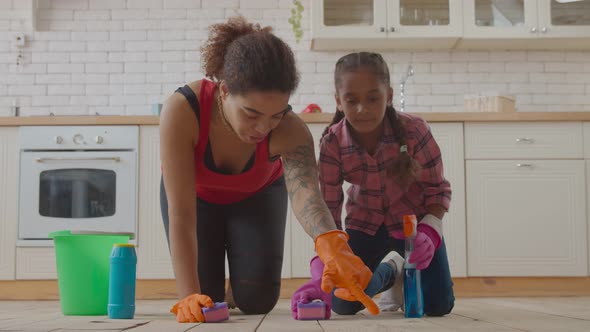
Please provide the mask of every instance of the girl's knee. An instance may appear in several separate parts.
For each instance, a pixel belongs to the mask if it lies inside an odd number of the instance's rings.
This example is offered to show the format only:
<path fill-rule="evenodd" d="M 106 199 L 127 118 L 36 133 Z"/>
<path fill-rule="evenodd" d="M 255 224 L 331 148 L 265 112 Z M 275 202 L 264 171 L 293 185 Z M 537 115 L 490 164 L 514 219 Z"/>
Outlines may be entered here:
<path fill-rule="evenodd" d="M 439 317 L 444 316 L 450 313 L 451 313 L 452 310 L 454 306 L 454 301 L 450 301 L 446 303 L 439 303 L 432 305 L 428 308 L 425 308 L 428 310 L 425 310 L 425 314 L 432 317 Z"/>
<path fill-rule="evenodd" d="M 359 311 L 354 308 L 349 307 L 345 306 L 333 306 L 332 309 L 336 314 L 341 315 L 354 315 Z"/>
<path fill-rule="evenodd" d="M 340 299 L 335 296 L 333 296 L 332 303 L 332 311 L 340 315 L 354 315 L 362 309 L 362 308 L 359 307 L 358 302 L 351 302 L 343 300 Z"/>

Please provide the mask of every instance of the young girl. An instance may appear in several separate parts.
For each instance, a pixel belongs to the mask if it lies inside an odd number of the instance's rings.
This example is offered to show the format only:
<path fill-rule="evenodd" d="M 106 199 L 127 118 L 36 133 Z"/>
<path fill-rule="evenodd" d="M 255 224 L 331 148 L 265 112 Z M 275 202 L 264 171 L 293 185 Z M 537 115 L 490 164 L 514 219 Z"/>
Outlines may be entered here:
<path fill-rule="evenodd" d="M 404 259 L 396 252 L 403 254 L 404 248 L 402 217 L 414 213 L 419 220 L 416 247 L 409 258 L 422 272 L 422 282 L 425 315 L 440 316 L 450 313 L 454 304 L 453 288 L 442 231 L 443 214 L 448 210 L 451 196 L 450 184 L 444 177 L 440 150 L 425 121 L 414 115 L 396 112 L 392 105 L 393 90 L 390 86 L 390 74 L 386 63 L 380 54 L 361 52 L 346 55 L 337 61 L 335 75 L 337 111 L 332 122 L 325 130 L 320 145 L 319 176 L 323 197 L 338 227 L 342 227 L 340 215 L 343 202 L 343 180 L 351 183 L 346 209 L 347 213 L 345 225 L 350 247 L 374 273 L 365 292 L 371 297 L 383 291 L 379 304 L 381 311 L 395 311 L 404 303 L 401 290 Z M 312 279 L 294 294 L 292 303 L 323 298 L 337 314 L 354 314 L 364 307 L 353 299 L 345 290 L 336 290 L 334 297 L 318 290 L 316 277 L 321 271 L 321 261 L 312 258 Z M 296 304 L 292 311 L 296 319 Z"/>

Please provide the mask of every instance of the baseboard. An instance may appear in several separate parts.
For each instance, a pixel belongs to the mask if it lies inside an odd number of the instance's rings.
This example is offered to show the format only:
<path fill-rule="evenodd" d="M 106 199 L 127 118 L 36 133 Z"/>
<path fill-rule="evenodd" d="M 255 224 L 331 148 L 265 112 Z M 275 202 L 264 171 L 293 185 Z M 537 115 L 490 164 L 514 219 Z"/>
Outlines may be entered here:
<path fill-rule="evenodd" d="M 468 278 L 453 278 L 455 297 L 541 297 L 564 296 L 590 296 L 590 277 L 472 277 Z M 59 299 L 57 280 L 11 280 L 9 281 L 0 281 L 0 300 L 55 300 Z M 175 280 L 137 280 L 136 299 L 172 299 L 176 298 Z M 282 279 L 281 298 L 289 298 L 298 287 L 304 283 L 307 279 Z"/>

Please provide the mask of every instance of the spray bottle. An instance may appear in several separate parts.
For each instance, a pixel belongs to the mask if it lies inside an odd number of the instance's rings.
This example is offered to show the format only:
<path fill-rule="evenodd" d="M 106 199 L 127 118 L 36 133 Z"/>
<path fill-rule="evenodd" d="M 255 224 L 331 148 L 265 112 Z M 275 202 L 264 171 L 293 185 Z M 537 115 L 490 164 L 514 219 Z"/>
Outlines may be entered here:
<path fill-rule="evenodd" d="M 416 270 L 416 265 L 408 262 L 411 255 L 414 249 L 414 244 L 417 233 L 417 220 L 415 215 L 405 215 L 403 218 L 403 224 L 405 239 L 405 253 L 404 276 L 404 294 L 405 318 L 419 318 L 423 316 L 423 296 L 421 286 L 421 277 L 420 270 Z"/>

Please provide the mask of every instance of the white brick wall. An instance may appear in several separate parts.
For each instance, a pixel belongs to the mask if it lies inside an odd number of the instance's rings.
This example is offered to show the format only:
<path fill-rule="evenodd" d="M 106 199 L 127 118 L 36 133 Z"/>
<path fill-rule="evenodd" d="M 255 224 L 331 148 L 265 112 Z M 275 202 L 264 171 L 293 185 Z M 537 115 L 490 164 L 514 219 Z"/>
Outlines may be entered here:
<path fill-rule="evenodd" d="M 150 103 L 161 102 L 178 87 L 189 81 L 201 78 L 199 49 L 208 34 L 206 27 L 238 13 L 264 25 L 272 25 L 277 35 L 289 43 L 295 52 L 302 77 L 300 87 L 291 100 L 295 110 L 301 110 L 309 103 L 317 103 L 327 112 L 334 112 L 333 70 L 336 60 L 347 52 L 310 52 L 309 0 L 304 0 L 304 39 L 297 45 L 287 20 L 292 6 L 291 0 L 39 0 L 37 31 L 28 31 L 30 1 L 0 0 L 0 115 L 7 115 L 14 99 L 21 105 L 22 115 L 57 114 L 150 114 Z M 415 52 L 382 52 L 390 67 L 393 87 L 397 94 L 399 80 L 411 62 L 416 73 L 408 82 L 406 89 L 406 110 L 416 112 L 447 111 L 462 111 L 464 94 L 495 91 L 510 93 L 516 96 L 519 111 L 590 111 L 590 52 L 532 52 L 520 51 L 474 52 L 459 51 Z M 24 51 L 25 65 L 16 66 L 16 51 L 12 42 L 13 34 L 24 30 L 29 41 Z M 396 94 L 395 105 L 399 107 L 399 99 Z"/>

